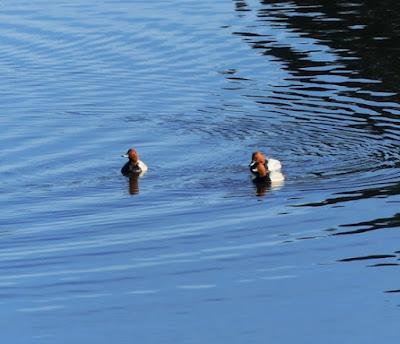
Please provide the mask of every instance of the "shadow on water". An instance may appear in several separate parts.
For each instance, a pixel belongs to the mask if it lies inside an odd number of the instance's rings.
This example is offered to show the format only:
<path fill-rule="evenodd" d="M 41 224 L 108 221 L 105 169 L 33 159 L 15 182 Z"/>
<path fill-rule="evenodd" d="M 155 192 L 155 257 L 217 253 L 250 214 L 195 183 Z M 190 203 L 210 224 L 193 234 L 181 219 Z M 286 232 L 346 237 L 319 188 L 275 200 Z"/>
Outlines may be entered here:
<path fill-rule="evenodd" d="M 385 93 L 392 92 L 397 93 L 400 80 L 399 50 L 400 42 L 400 4 L 395 0 L 373 1 L 358 0 L 352 1 L 321 2 L 311 1 L 283 1 L 259 1 L 263 6 L 257 9 L 257 18 L 259 22 L 272 22 L 272 25 L 285 27 L 292 32 L 297 32 L 304 38 L 314 38 L 318 44 L 327 45 L 337 54 L 341 65 L 345 65 L 347 70 L 369 79 L 375 84 L 380 80 L 381 86 L 374 85 L 373 91 L 380 87 Z M 304 77 L 309 77 L 314 75 L 312 67 L 321 69 L 326 66 L 328 71 L 332 61 L 320 61 L 310 58 L 310 51 L 302 52 L 284 43 L 275 41 L 270 36 L 269 39 L 247 39 L 248 43 L 255 49 L 260 49 L 263 54 L 274 56 L 280 60 L 287 62 L 286 68 L 295 74 Z M 235 1 L 237 11 L 252 10 L 244 1 Z M 269 37 L 258 33 L 236 33 L 245 37 Z M 274 43 L 280 43 L 278 47 Z"/>
<path fill-rule="evenodd" d="M 314 341 L 324 341 L 328 332 L 331 342 L 350 342 L 355 338 L 372 343 L 382 341 L 381 334 L 387 335 L 389 342 L 397 340 L 398 308 L 392 305 L 398 293 L 398 245 L 400 178 L 399 6 L 395 1 L 197 1 L 62 1 L 54 3 L 49 0 L 25 3 L 23 8 L 7 2 L 2 3 L 0 53 L 2 115 L 0 198 L 6 206 L 1 218 L 0 255 L 2 315 L 8 319 L 1 329 L 10 343 L 26 332 L 20 343 L 33 342 L 31 337 L 51 336 L 48 342 L 76 343 L 87 337 L 104 344 L 111 337 L 120 342 L 132 337 L 139 342 L 237 343 L 296 342 L 312 333 Z M 286 184 L 278 189 L 266 182 L 252 184 L 246 167 L 250 152 L 258 149 L 282 161 Z M 145 161 L 155 171 L 142 180 L 121 176 L 115 152 L 132 144 L 139 147 Z"/>
<path fill-rule="evenodd" d="M 365 221 L 357 223 L 351 224 L 344 224 L 340 227 L 362 227 L 357 229 L 347 231 L 343 231 L 332 234 L 335 235 L 359 234 L 368 232 L 381 229 L 389 229 L 393 228 L 397 229 L 400 228 L 400 214 L 396 213 L 394 216 L 387 218 L 380 218 L 369 221 Z"/>
<path fill-rule="evenodd" d="M 241 18 L 247 18 L 245 30 L 232 32 L 252 48 L 267 58 L 281 63 L 283 69 L 289 72 L 288 76 L 271 90 L 267 84 L 263 90 L 245 96 L 270 114 L 276 113 L 287 120 L 279 127 L 282 149 L 288 151 L 287 160 L 305 158 L 295 162 L 292 172 L 300 182 L 303 176 L 322 182 L 315 187 L 328 188 L 331 183 L 344 186 L 347 190 L 322 201 L 302 204 L 306 206 L 320 206 L 360 199 L 396 195 L 400 193 L 399 185 L 400 101 L 398 92 L 400 60 L 399 56 L 400 6 L 396 1 L 375 2 L 371 1 L 336 2 L 290 1 L 263 1 L 257 2 L 235 1 L 236 10 Z M 265 134 L 276 134 L 273 127 L 259 119 L 252 119 L 249 124 L 264 130 Z M 243 83 L 242 89 L 247 90 Z"/>
<path fill-rule="evenodd" d="M 318 207 L 330 205 L 336 205 L 341 203 L 354 201 L 373 198 L 377 197 L 379 198 L 386 197 L 395 196 L 400 194 L 400 183 L 396 183 L 391 185 L 386 185 L 378 187 L 361 189 L 357 190 L 353 190 L 340 193 L 339 196 L 335 197 L 329 198 L 323 201 L 306 203 L 298 205 L 293 205 L 293 207 Z"/>
<path fill-rule="evenodd" d="M 275 113 L 287 119 L 279 128 L 282 147 L 291 153 L 287 161 L 294 156 L 309 156 L 302 161 L 297 159 L 294 166 L 290 166 L 289 177 L 301 183 L 304 191 L 320 192 L 319 199 L 292 204 L 291 207 L 337 209 L 354 207 L 354 214 L 338 220 L 331 237 L 337 237 L 400 228 L 399 213 L 386 203 L 400 196 L 400 156 L 398 147 L 400 143 L 400 2 L 391 0 L 377 1 L 356 0 L 352 1 L 252 1 L 238 0 L 234 2 L 237 15 L 245 22 L 245 26 L 232 32 L 268 61 L 278 61 L 288 74 L 277 86 L 273 81 L 267 81 L 263 89 L 245 95 L 273 118 Z M 394 213 L 367 220 L 361 215 L 361 221 L 351 221 L 359 205 L 367 202 L 374 202 Z M 351 262 L 381 259 L 398 259 L 396 254 L 373 254 L 341 259 L 337 262 Z M 251 78 L 242 73 L 243 81 L 236 79 L 238 89 L 245 90 Z M 372 267 L 397 267 L 399 262 L 386 261 L 368 266 Z M 276 130 L 261 120 L 255 120 L 264 133 Z M 399 290 L 390 290 L 386 293 L 397 293 Z M 260 138 L 261 144 L 267 140 Z"/>

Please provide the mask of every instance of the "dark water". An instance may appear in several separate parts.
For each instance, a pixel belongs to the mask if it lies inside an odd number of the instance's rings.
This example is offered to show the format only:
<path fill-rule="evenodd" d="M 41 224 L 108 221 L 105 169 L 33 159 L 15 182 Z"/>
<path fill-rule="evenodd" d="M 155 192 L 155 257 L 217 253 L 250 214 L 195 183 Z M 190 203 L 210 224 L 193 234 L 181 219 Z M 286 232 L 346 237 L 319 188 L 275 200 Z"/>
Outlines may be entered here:
<path fill-rule="evenodd" d="M 400 60 L 400 4 L 396 1 L 169 1 L 59 1 L 1 2 L 0 41 L 1 162 L 0 167 L 0 270 L 1 339 L 5 343 L 190 343 L 363 343 L 394 342 L 398 339 L 399 300 L 400 154 Z M 283 162 L 286 180 L 283 186 L 256 190 L 246 170 L 252 151 L 260 149 Z M 119 171 L 124 161 L 119 155 L 134 145 L 151 170 L 136 182 L 122 177 Z"/>

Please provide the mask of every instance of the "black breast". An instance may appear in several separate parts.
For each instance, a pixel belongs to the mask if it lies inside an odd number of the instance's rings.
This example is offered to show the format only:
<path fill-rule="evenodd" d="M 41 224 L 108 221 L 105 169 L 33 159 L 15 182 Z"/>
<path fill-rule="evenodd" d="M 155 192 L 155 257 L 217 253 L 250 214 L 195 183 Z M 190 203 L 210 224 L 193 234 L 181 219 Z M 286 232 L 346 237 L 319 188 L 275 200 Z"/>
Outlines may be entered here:
<path fill-rule="evenodd" d="M 121 172 L 124 176 L 128 176 L 137 175 L 141 173 L 142 171 L 140 167 L 136 164 L 129 162 L 128 162 L 122 167 Z"/>

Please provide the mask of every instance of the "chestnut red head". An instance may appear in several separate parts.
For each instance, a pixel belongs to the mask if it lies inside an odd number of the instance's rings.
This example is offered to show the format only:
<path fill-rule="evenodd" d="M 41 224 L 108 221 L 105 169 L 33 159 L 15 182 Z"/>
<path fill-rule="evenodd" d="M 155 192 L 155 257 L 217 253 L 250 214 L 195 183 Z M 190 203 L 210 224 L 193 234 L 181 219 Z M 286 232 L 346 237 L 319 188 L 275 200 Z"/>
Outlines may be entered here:
<path fill-rule="evenodd" d="M 139 156 L 137 152 L 134 148 L 130 148 L 127 152 L 127 153 L 121 156 L 125 157 L 130 159 L 129 160 L 133 162 L 133 163 L 137 163 L 139 159 Z"/>
<path fill-rule="evenodd" d="M 259 151 L 257 151 L 252 154 L 252 161 L 255 162 L 263 164 L 265 164 L 266 160 L 266 159 L 265 155 L 261 152 Z"/>
<path fill-rule="evenodd" d="M 268 170 L 267 163 L 266 165 L 267 160 L 265 156 L 262 152 L 258 151 L 257 151 L 252 154 L 252 160 L 249 166 L 252 173 L 253 173 L 259 176 L 257 177 L 265 177 L 267 176 L 269 171 Z"/>

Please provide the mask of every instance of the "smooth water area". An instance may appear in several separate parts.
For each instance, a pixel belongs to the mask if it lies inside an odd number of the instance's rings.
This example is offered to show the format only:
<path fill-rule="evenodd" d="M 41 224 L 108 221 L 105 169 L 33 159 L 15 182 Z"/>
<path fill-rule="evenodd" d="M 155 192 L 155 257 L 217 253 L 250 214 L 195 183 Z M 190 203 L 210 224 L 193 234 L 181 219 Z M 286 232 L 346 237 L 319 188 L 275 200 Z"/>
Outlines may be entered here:
<path fill-rule="evenodd" d="M 400 310 L 399 249 L 400 205 L 400 74 L 399 63 L 400 7 L 397 1 L 227 1 L 141 1 L 5 1 L 0 4 L 0 145 L 0 277 L 1 338 L 3 343 L 184 343 L 385 343 L 397 341 Z M 251 153 L 259 149 L 284 163 L 285 184 L 259 188 L 252 183 L 248 168 Z M 119 172 L 125 160 L 119 156 L 134 146 L 150 169 L 141 179 L 125 178 Z"/>

